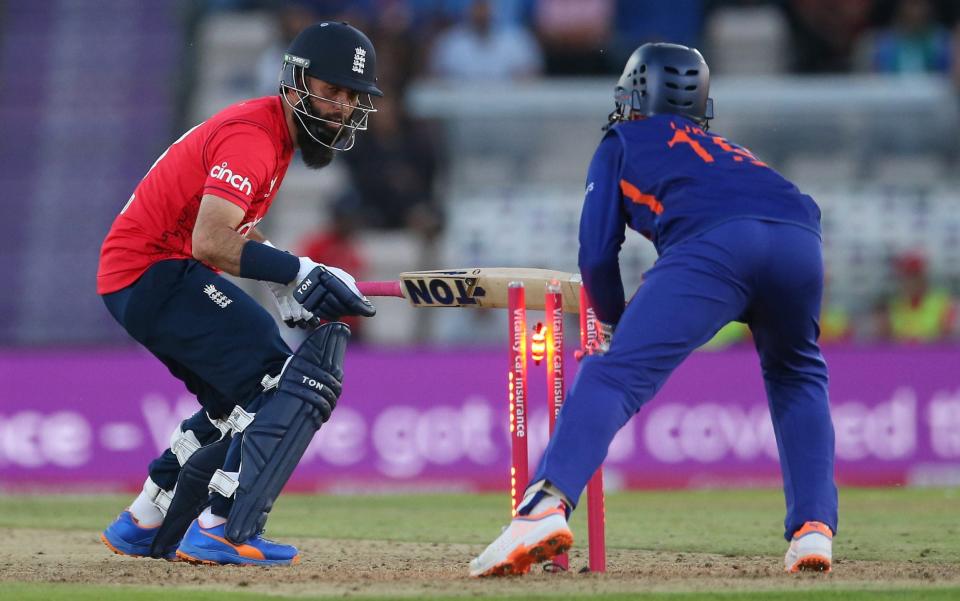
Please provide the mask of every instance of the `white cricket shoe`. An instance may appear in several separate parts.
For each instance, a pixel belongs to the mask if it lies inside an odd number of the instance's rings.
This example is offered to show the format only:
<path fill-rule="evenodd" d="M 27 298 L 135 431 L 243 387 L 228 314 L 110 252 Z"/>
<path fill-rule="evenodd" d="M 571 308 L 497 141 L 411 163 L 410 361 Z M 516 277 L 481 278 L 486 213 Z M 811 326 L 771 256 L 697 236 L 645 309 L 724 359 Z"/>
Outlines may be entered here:
<path fill-rule="evenodd" d="M 515 575 L 528 573 L 532 564 L 545 562 L 565 552 L 573 545 L 573 535 L 568 526 L 564 509 L 559 506 L 535 514 L 515 517 L 496 540 L 487 547 L 484 552 L 470 562 L 470 576 L 477 577 Z"/>
<path fill-rule="evenodd" d="M 832 563 L 832 538 L 833 534 L 829 527 L 818 521 L 808 521 L 798 530 L 794 534 L 785 557 L 785 571 L 794 573 L 804 571 L 830 572 Z"/>

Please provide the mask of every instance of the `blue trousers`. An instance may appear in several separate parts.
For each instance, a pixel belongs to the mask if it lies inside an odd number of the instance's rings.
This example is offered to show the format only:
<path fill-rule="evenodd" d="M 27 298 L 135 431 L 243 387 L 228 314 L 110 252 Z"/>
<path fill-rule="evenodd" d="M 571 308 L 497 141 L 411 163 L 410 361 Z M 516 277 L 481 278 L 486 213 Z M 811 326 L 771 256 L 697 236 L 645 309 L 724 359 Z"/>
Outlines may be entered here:
<path fill-rule="evenodd" d="M 202 445 L 216 440 L 220 434 L 204 415 L 219 419 L 228 416 L 236 404 L 245 407 L 260 395 L 263 375 L 278 375 L 291 352 L 270 314 L 252 298 L 228 280 L 195 260 L 166 260 L 154 264 L 131 286 L 102 297 L 109 311 L 134 339 L 156 356 L 198 399 L 203 409 L 187 420 L 186 426 L 196 432 Z M 176 457 L 169 449 L 150 464 L 150 477 L 161 487 L 168 490 L 175 484 L 180 468 Z"/>
<path fill-rule="evenodd" d="M 585 358 L 559 415 L 556 430 L 531 482 L 547 479 L 576 504 L 588 480 L 604 460 L 614 435 L 662 386 L 673 370 L 694 350 L 709 340 L 725 324 L 736 319 L 749 324 L 760 360 L 780 458 L 786 502 L 785 532 L 787 540 L 806 521 L 820 521 L 837 530 L 837 492 L 834 480 L 834 433 L 828 405 L 827 368 L 817 343 L 823 280 L 821 246 L 818 234 L 796 225 L 748 219 L 727 222 L 668 249 L 645 275 L 643 284 L 629 303 L 617 327 L 608 353 Z"/>

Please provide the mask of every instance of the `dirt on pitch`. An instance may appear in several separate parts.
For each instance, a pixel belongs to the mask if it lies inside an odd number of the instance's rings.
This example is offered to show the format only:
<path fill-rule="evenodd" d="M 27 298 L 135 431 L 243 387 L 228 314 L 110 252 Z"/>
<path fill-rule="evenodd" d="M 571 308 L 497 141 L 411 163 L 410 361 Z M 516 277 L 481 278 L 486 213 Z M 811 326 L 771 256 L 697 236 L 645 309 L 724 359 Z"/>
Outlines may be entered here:
<path fill-rule="evenodd" d="M 726 557 L 718 555 L 609 549 L 607 574 L 545 573 L 538 566 L 525 578 L 468 579 L 465 566 L 473 555 L 483 549 L 478 545 L 314 539 L 288 540 L 300 547 L 303 559 L 297 566 L 268 568 L 208 567 L 155 560 L 120 557 L 108 551 L 94 532 L 52 530 L 0 529 L 0 581 L 43 582 L 176 587 L 255 591 L 277 595 L 349 597 L 366 596 L 428 597 L 433 595 L 480 596 L 659 591 L 699 591 L 807 588 L 821 586 L 832 588 L 879 588 L 960 585 L 960 568 L 948 563 L 845 561 L 840 556 L 831 574 L 793 576 L 782 573 L 779 557 Z M 573 570 L 587 565 L 585 553 L 575 550 L 570 557 Z"/>

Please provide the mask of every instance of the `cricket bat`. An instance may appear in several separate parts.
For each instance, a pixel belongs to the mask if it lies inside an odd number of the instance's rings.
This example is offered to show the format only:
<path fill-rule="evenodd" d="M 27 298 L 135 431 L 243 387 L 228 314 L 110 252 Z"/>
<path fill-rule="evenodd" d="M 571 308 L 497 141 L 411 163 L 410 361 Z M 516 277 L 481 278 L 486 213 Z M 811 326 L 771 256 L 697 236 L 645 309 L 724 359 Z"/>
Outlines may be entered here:
<path fill-rule="evenodd" d="M 526 268 L 470 268 L 465 269 L 406 272 L 399 274 L 399 281 L 377 281 L 357 282 L 358 289 L 366 296 L 405 298 L 416 307 L 508 308 L 508 287 L 511 282 L 522 282 L 526 290 L 526 308 L 544 310 L 546 285 L 555 280 L 560 283 L 563 300 L 563 312 L 578 313 L 581 282 L 579 274 L 544 269 Z"/>

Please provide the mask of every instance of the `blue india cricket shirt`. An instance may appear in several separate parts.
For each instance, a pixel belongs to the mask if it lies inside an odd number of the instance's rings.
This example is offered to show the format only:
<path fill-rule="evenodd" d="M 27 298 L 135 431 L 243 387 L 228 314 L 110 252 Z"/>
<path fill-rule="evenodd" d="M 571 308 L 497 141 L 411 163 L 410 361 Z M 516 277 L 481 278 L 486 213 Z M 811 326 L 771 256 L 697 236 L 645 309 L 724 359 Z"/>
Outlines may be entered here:
<path fill-rule="evenodd" d="M 584 282 L 601 320 L 616 324 L 624 308 L 624 293 L 620 276 L 618 256 L 628 226 L 652 241 L 660 255 L 679 242 L 729 220 L 748 218 L 795 224 L 820 233 L 820 211 L 813 199 L 761 161 L 748 150 L 700 127 L 690 120 L 676 115 L 659 115 L 643 119 L 617 123 L 607 131 L 593 158 L 588 173 L 584 203 L 581 216 L 579 265 Z"/>

